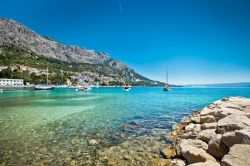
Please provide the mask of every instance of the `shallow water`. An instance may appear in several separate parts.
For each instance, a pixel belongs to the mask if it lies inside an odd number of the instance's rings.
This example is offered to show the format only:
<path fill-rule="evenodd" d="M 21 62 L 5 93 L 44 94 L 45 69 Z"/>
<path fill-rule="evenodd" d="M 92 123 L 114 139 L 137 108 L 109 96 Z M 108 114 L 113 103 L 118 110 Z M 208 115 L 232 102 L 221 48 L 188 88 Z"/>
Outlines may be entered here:
<path fill-rule="evenodd" d="M 127 137 L 133 136 L 148 135 L 155 129 L 171 130 L 172 126 L 177 122 L 194 111 L 203 107 L 218 99 L 231 96 L 239 96 L 250 97 L 250 88 L 174 88 L 169 92 L 163 92 L 161 88 L 132 88 L 130 92 L 125 92 L 120 88 L 100 88 L 87 92 L 77 92 L 73 89 L 67 89 L 59 88 L 52 91 L 31 91 L 19 93 L 4 93 L 0 94 L 0 164 L 25 165 L 37 165 L 49 163 L 53 165 L 64 164 L 73 159 L 77 161 L 97 160 L 96 151 L 105 148 L 118 144 L 126 140 Z M 98 146 L 89 146 L 88 140 L 94 139 L 98 141 Z"/>

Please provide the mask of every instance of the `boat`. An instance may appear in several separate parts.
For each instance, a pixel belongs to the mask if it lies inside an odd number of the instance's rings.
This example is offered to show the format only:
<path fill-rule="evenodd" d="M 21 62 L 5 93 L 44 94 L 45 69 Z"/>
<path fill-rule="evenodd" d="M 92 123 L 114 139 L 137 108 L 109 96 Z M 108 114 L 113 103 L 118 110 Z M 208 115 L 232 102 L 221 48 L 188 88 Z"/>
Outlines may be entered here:
<path fill-rule="evenodd" d="M 75 90 L 78 91 L 90 91 L 92 89 L 91 86 L 80 86 Z"/>
<path fill-rule="evenodd" d="M 45 85 L 36 85 L 34 88 L 34 90 L 51 90 L 55 88 L 53 86 Z"/>
<path fill-rule="evenodd" d="M 166 85 L 163 87 L 163 91 L 170 91 L 170 88 L 168 82 L 168 70 L 167 68 L 166 77 Z"/>
<path fill-rule="evenodd" d="M 55 88 L 52 86 L 48 85 L 48 67 L 47 70 L 47 84 L 41 85 L 36 85 L 34 88 L 34 90 L 52 90 Z"/>
<path fill-rule="evenodd" d="M 124 91 L 128 91 L 132 88 L 131 87 L 127 82 L 127 84 L 125 83 L 124 87 Z"/>

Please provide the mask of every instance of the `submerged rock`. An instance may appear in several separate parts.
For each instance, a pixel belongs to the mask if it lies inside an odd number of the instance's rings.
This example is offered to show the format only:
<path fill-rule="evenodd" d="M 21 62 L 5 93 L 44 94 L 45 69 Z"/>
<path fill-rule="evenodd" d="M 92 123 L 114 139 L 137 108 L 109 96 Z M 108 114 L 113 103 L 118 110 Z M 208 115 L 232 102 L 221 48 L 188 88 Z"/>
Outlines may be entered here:
<path fill-rule="evenodd" d="M 98 141 L 94 139 L 90 139 L 92 140 L 89 140 L 88 144 L 89 142 L 89 145 L 97 145 L 98 143 Z"/>
<path fill-rule="evenodd" d="M 176 154 L 175 150 L 169 148 L 165 148 L 160 151 L 160 155 L 164 158 L 170 159 L 175 157 L 176 155 Z"/>
<path fill-rule="evenodd" d="M 186 165 L 185 161 L 184 161 L 180 159 L 173 159 L 171 162 L 170 166 L 186 166 Z"/>

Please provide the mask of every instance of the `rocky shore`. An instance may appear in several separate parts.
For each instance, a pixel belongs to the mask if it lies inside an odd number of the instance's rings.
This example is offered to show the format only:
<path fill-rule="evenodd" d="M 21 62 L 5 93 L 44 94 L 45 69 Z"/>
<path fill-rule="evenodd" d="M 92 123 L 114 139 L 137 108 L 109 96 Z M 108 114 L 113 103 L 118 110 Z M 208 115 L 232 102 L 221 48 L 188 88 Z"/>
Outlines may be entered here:
<path fill-rule="evenodd" d="M 230 98 L 226 98 L 214 102 L 201 110 L 195 112 L 191 115 L 184 119 L 177 125 L 174 128 L 172 133 L 173 139 L 172 149 L 167 150 L 174 152 L 166 157 L 180 161 L 176 164 L 172 161 L 169 165 L 184 166 L 184 165 L 195 166 L 249 166 L 250 164 L 250 99 L 239 97 L 231 97 Z"/>
<path fill-rule="evenodd" d="M 179 123 L 173 127 L 172 134 L 169 130 L 163 129 L 154 130 L 149 136 L 148 134 L 137 137 L 128 137 L 125 142 L 98 152 L 99 159 L 94 165 L 107 165 L 111 166 L 120 165 L 128 166 L 133 165 L 162 166 L 227 166 L 250 166 L 250 99 L 239 97 L 230 97 L 219 100 L 200 110 L 196 111 L 189 116 L 185 118 Z"/>

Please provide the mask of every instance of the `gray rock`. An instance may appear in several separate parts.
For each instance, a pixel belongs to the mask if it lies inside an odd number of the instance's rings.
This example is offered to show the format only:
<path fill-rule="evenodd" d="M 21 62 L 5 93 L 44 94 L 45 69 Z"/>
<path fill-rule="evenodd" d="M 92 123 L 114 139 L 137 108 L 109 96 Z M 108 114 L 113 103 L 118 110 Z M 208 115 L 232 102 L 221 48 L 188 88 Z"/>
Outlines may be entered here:
<path fill-rule="evenodd" d="M 212 161 L 216 161 L 214 158 L 214 157 L 207 153 L 206 152 L 205 150 L 207 150 L 207 144 L 204 142 L 200 140 L 184 139 L 182 139 L 177 146 L 176 149 L 178 155 L 184 157 L 188 162 L 189 163 L 203 162 L 211 160 Z"/>
<path fill-rule="evenodd" d="M 241 142 L 239 143 L 244 144 L 249 144 L 250 146 L 250 129 L 246 130 L 248 129 L 242 129 L 244 130 L 239 130 L 235 131 L 236 139 L 240 140 Z"/>
<path fill-rule="evenodd" d="M 181 135 L 181 138 L 188 139 L 195 139 L 197 136 L 198 132 L 195 133 L 191 131 L 190 132 L 186 132 Z"/>
<path fill-rule="evenodd" d="M 221 140 L 222 135 L 220 134 L 218 134 L 210 140 L 208 144 L 208 148 L 207 152 L 216 158 L 221 159 L 222 159 L 223 156 L 228 152 L 228 148 L 227 147 Z"/>
<path fill-rule="evenodd" d="M 216 129 L 217 126 L 217 122 L 213 122 L 215 123 L 205 123 L 201 124 L 201 130 L 212 129 Z"/>
<path fill-rule="evenodd" d="M 200 115 L 203 116 L 211 115 L 214 116 L 216 115 L 216 111 L 213 107 L 213 109 L 206 107 L 202 109 Z"/>
<path fill-rule="evenodd" d="M 200 116 L 198 115 L 194 115 L 196 116 L 191 116 L 191 121 L 194 123 L 199 124 L 200 122 Z"/>
<path fill-rule="evenodd" d="M 203 130 L 200 132 L 199 133 L 197 136 L 197 139 L 199 139 L 207 143 L 211 140 L 210 139 L 216 136 L 215 129 L 206 129 L 208 130 Z"/>
<path fill-rule="evenodd" d="M 229 101 L 225 102 L 221 102 L 219 106 L 221 108 L 230 108 L 240 110 L 242 110 L 242 106 L 235 104 Z"/>
<path fill-rule="evenodd" d="M 205 116 L 201 116 L 200 118 L 200 122 L 203 123 L 211 123 L 216 122 L 215 117 L 212 115 L 207 115 Z"/>
<path fill-rule="evenodd" d="M 170 166 L 186 166 L 186 164 L 183 160 L 176 158 L 177 159 L 173 159 L 171 162 Z"/>
<path fill-rule="evenodd" d="M 190 146 L 195 147 L 199 149 L 200 148 L 205 150 L 205 152 L 208 148 L 208 145 L 204 142 L 200 140 L 187 139 L 183 139 L 179 141 L 176 147 L 176 151 L 178 155 L 181 155 L 182 150 L 183 151 L 187 151 Z"/>
<path fill-rule="evenodd" d="M 250 129 L 246 130 L 248 129 L 244 129 L 242 130 L 238 130 L 230 132 L 227 132 L 222 135 L 222 142 L 226 145 L 227 145 L 228 148 L 232 147 L 235 144 L 250 144 Z"/>
<path fill-rule="evenodd" d="M 229 101 L 234 104 L 239 105 L 243 107 L 245 106 L 249 106 L 250 104 L 250 99 L 249 98 L 237 97 L 233 97 L 229 98 Z"/>
<path fill-rule="evenodd" d="M 230 131 L 232 132 L 227 132 L 223 134 L 221 139 L 224 144 L 229 148 L 233 146 L 235 144 L 239 144 L 240 142 L 240 140 L 236 138 L 235 131 Z"/>
<path fill-rule="evenodd" d="M 195 124 L 191 123 L 185 127 L 185 132 L 190 132 L 197 133 L 201 131 L 201 125 L 199 124 Z"/>
<path fill-rule="evenodd" d="M 204 162 L 200 162 L 188 165 L 189 166 L 220 166 L 220 163 L 216 162 L 208 161 Z"/>
<path fill-rule="evenodd" d="M 242 116 L 230 115 L 218 121 L 217 128 L 217 130 L 215 130 L 219 133 L 223 133 L 222 134 L 226 132 L 231 131 L 237 130 L 250 128 L 250 119 L 248 117 L 244 116 Z"/>
<path fill-rule="evenodd" d="M 216 116 L 217 119 L 221 119 L 227 116 L 232 115 L 241 116 L 245 116 L 246 114 L 246 113 L 237 109 L 232 108 L 220 107 L 220 109 L 218 109 Z"/>
<path fill-rule="evenodd" d="M 250 145 L 242 144 L 235 144 L 235 145 L 231 147 L 229 153 L 223 157 L 222 162 L 221 160 L 221 165 L 224 166 L 249 166 L 250 164 Z"/>
<path fill-rule="evenodd" d="M 212 156 L 210 154 L 206 153 L 206 151 L 200 148 L 198 148 L 190 146 L 187 151 L 182 151 L 182 156 L 186 159 L 189 164 L 200 162 L 202 162 L 211 161 L 216 162 L 216 159 Z"/>

